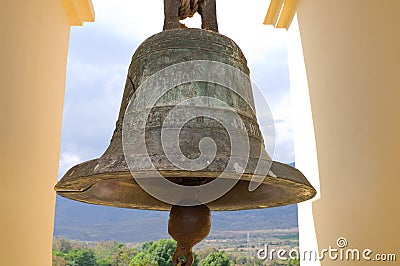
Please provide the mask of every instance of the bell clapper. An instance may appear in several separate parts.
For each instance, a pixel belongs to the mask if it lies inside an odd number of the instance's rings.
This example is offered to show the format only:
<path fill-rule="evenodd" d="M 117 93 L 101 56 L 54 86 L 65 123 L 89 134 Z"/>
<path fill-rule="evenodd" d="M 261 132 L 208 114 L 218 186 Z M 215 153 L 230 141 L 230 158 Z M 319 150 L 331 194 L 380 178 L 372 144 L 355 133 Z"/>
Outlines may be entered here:
<path fill-rule="evenodd" d="M 206 205 L 190 206 L 178 206 L 174 205 L 171 209 L 170 214 L 168 229 L 169 234 L 177 241 L 177 248 L 172 258 L 174 266 L 190 266 L 194 263 L 194 258 L 192 250 L 192 247 L 208 236 L 211 226 L 210 210 Z"/>
<path fill-rule="evenodd" d="M 182 255 L 178 257 L 178 262 L 177 266 L 182 266 L 186 264 L 187 260 L 185 256 Z"/>

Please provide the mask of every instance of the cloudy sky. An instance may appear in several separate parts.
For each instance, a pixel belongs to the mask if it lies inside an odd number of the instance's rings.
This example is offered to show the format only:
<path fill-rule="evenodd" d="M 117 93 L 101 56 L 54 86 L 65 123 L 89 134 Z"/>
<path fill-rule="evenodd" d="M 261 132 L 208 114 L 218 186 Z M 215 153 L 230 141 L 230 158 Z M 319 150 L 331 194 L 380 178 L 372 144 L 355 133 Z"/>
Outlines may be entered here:
<path fill-rule="evenodd" d="M 117 117 L 128 68 L 132 55 L 140 43 L 152 35 L 161 31 L 163 24 L 163 0 L 140 1 L 124 0 L 93 0 L 96 17 L 96 23 L 87 23 L 82 27 L 75 27 L 71 29 L 70 45 L 67 68 L 67 74 L 59 172 L 60 177 L 72 166 L 79 162 L 98 157 L 102 154 L 108 145 L 112 135 Z M 270 1 L 264 0 L 234 1 L 230 0 L 217 0 L 217 13 L 220 33 L 232 38 L 242 49 L 248 61 L 252 79 L 265 96 L 274 116 L 276 131 L 276 146 L 274 160 L 285 162 L 294 162 L 292 137 L 289 83 L 287 63 L 286 30 L 277 30 L 262 24 Z M 200 27 L 199 15 L 183 23 L 191 27 Z"/>

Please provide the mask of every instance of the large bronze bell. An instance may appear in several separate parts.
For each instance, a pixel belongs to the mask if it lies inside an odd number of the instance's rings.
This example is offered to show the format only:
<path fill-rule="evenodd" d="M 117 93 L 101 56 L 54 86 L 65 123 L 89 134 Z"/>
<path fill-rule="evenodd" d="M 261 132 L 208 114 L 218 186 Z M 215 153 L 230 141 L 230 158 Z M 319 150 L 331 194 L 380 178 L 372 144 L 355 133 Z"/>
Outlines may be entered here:
<path fill-rule="evenodd" d="M 170 210 L 171 206 L 148 195 L 133 179 L 125 158 L 122 141 L 123 122 L 125 113 L 132 96 L 143 80 L 162 69 L 174 64 L 194 60 L 207 60 L 220 62 L 239 69 L 248 75 L 247 63 L 240 49 L 232 40 L 218 33 L 196 29 L 180 29 L 164 31 L 149 38 L 140 45 L 133 57 L 129 70 L 119 116 L 111 142 L 108 148 L 100 158 L 82 163 L 71 168 L 55 187 L 58 194 L 64 197 L 88 203 L 128 208 L 155 210 Z M 230 138 L 217 122 L 210 129 L 210 122 L 205 119 L 188 123 L 180 139 L 181 148 L 188 157 L 195 157 L 199 155 L 198 144 L 203 137 L 209 136 L 218 142 L 218 152 L 213 162 L 203 170 L 190 172 L 182 171 L 168 162 L 163 152 L 160 136 L 161 126 L 155 128 L 152 121 L 166 114 L 172 105 L 176 105 L 177 97 L 185 98 L 201 94 L 211 97 L 215 97 L 228 102 L 238 111 L 246 125 L 254 130 L 248 130 L 250 141 L 250 156 L 248 165 L 249 169 L 243 175 L 241 179 L 232 190 L 216 200 L 207 204 L 211 210 L 237 210 L 272 207 L 291 204 L 303 201 L 313 197 L 315 191 L 302 173 L 290 166 L 277 162 L 273 162 L 270 169 L 271 176 L 266 176 L 262 184 L 254 192 L 248 189 L 251 175 L 254 174 L 254 166 L 260 159 L 260 149 L 264 149 L 262 138 L 255 115 L 252 110 L 241 103 L 234 104 L 240 97 L 218 85 L 200 82 L 196 84 L 182 85 L 170 94 L 175 93 L 174 97 L 167 95 L 160 99 L 175 101 L 171 104 L 163 102 L 163 106 L 159 105 L 154 108 L 148 118 L 147 141 L 150 146 L 148 152 L 160 152 L 153 155 L 154 163 L 159 171 L 163 171 L 163 176 L 170 179 L 188 179 L 215 178 L 225 169 L 227 157 L 225 152 L 230 146 Z M 247 95 L 251 92 L 251 87 L 243 88 Z M 158 121 L 160 126 L 163 121 Z"/>
<path fill-rule="evenodd" d="M 240 49 L 231 39 L 216 32 L 204 29 L 169 29 L 150 37 L 141 44 L 134 54 L 129 69 L 116 128 L 108 148 L 100 158 L 76 165 L 67 172 L 55 187 L 56 192 L 63 197 L 87 203 L 127 208 L 154 210 L 171 210 L 169 232 L 178 242 L 178 247 L 173 259 L 175 265 L 191 265 L 192 258 L 191 247 L 206 237 L 210 227 L 210 210 L 218 211 L 263 208 L 294 204 L 311 198 L 317 193 L 300 171 L 287 165 L 271 161 L 265 151 L 262 137 L 255 114 L 252 90 L 249 80 L 249 71 L 246 60 Z M 209 184 L 218 179 L 233 179 L 238 176 L 226 193 L 216 196 L 212 200 L 202 199 L 199 193 L 198 203 L 186 200 L 192 196 L 169 188 L 153 177 L 158 174 L 174 185 L 196 188 Z M 167 127 L 179 140 L 178 149 L 189 161 L 194 162 L 205 153 L 211 160 L 199 162 L 200 168 L 186 169 L 170 160 L 183 160 L 179 157 L 168 156 L 165 151 L 173 137 L 163 138 L 163 127 Z M 202 80 L 186 81 L 183 77 L 196 71 L 212 76 L 227 77 L 228 81 L 239 82 L 234 90 L 221 83 Z M 165 81 L 173 76 L 181 81 L 160 95 L 153 87 L 145 86 L 154 75 L 158 75 L 155 85 L 162 87 Z M 232 133 L 245 141 L 247 158 L 240 158 L 240 152 L 233 154 Z M 185 120 L 184 126 L 176 127 L 174 120 L 168 115 L 175 110 L 174 116 L 184 117 L 188 112 L 197 113 L 197 117 Z M 172 69 L 173 72 L 162 72 L 172 66 L 188 63 L 193 62 L 192 68 Z M 161 198 L 147 190 L 146 186 L 172 197 L 171 201 Z M 235 119 L 229 124 L 234 124 L 231 129 L 224 127 L 218 116 Z M 249 187 L 254 176 L 259 179 L 259 185 L 253 192 Z M 233 158 L 244 165 L 239 172 L 230 162 Z M 210 146 L 200 146 L 203 139 L 212 139 L 215 143 Z M 197 97 L 203 104 L 197 105 L 189 100 Z M 235 81 L 235 71 L 242 73 L 242 78 Z M 261 161 L 265 167 L 262 171 L 256 170 Z M 135 130 L 140 126 L 144 131 Z M 154 100 L 151 106 L 145 105 Z M 224 178 L 220 177 L 221 173 L 225 173 Z M 225 66 L 219 71 L 219 65 Z M 145 145 L 139 145 L 141 139 Z M 204 68 L 204 63 L 211 68 Z M 179 104 L 178 110 L 173 109 Z M 217 69 L 211 70 L 214 65 Z"/>

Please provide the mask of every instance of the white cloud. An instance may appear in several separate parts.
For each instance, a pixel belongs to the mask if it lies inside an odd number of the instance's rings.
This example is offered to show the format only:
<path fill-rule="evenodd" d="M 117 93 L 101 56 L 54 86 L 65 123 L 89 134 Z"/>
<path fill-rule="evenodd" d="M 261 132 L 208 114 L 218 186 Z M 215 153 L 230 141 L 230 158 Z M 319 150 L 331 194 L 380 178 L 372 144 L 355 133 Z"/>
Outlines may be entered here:
<path fill-rule="evenodd" d="M 65 173 L 65 172 L 73 166 L 80 162 L 81 160 L 77 154 L 70 153 L 66 152 L 62 152 L 60 155 L 59 166 L 59 177 L 61 178 Z"/>
<path fill-rule="evenodd" d="M 243 1 L 221 0 L 217 0 L 217 7 L 219 7 L 218 16 L 219 27 L 221 33 L 228 36 L 234 40 L 242 49 L 249 62 L 255 65 L 280 49 L 286 49 L 286 30 L 277 30 L 270 26 L 263 25 L 264 18 L 268 9 L 269 1 L 257 1 L 253 0 Z"/>
<path fill-rule="evenodd" d="M 276 136 L 276 147 L 275 158 L 276 160 L 288 163 L 290 162 L 294 162 L 293 140 L 292 117 L 291 99 L 289 94 L 282 97 L 280 102 L 274 105 L 273 110 L 275 124 Z"/>
<path fill-rule="evenodd" d="M 263 21 L 269 6 L 269 1 L 254 0 L 246 1 L 217 0 L 217 13 L 220 33 L 228 36 L 238 43 L 243 50 L 249 61 L 253 63 L 263 60 L 264 55 L 272 54 L 277 50 L 281 49 L 286 46 L 286 31 L 273 29 L 273 27 L 263 25 Z M 96 13 L 96 23 L 109 30 L 129 39 L 136 38 L 142 40 L 162 30 L 164 17 L 163 12 L 163 0 L 140 1 L 124 0 L 94 0 L 93 2 Z M 184 20 L 183 23 L 189 27 L 199 27 L 200 23 L 200 17 L 197 13 L 193 18 Z"/>
<path fill-rule="evenodd" d="M 163 12 L 163 0 L 140 1 L 124 0 L 93 0 L 93 3 L 96 14 L 96 23 L 109 30 L 111 30 L 120 35 L 126 38 L 137 38 L 144 39 L 162 30 L 164 17 Z"/>

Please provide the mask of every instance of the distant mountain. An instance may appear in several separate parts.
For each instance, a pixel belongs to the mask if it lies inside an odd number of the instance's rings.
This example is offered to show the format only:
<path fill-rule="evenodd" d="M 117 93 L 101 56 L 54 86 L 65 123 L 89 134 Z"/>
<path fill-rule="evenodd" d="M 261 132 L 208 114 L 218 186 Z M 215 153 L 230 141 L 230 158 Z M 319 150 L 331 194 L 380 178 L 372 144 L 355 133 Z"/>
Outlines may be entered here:
<path fill-rule="evenodd" d="M 168 212 L 137 210 L 116 208 L 80 203 L 57 196 L 55 224 L 54 236 L 86 241 L 115 240 L 123 242 L 140 242 L 153 240 L 168 237 L 167 229 L 168 221 Z M 282 207 L 256 210 L 225 212 L 212 212 L 212 236 L 213 231 L 247 231 L 294 228 L 298 226 L 297 219 L 297 205 L 291 205 Z"/>

